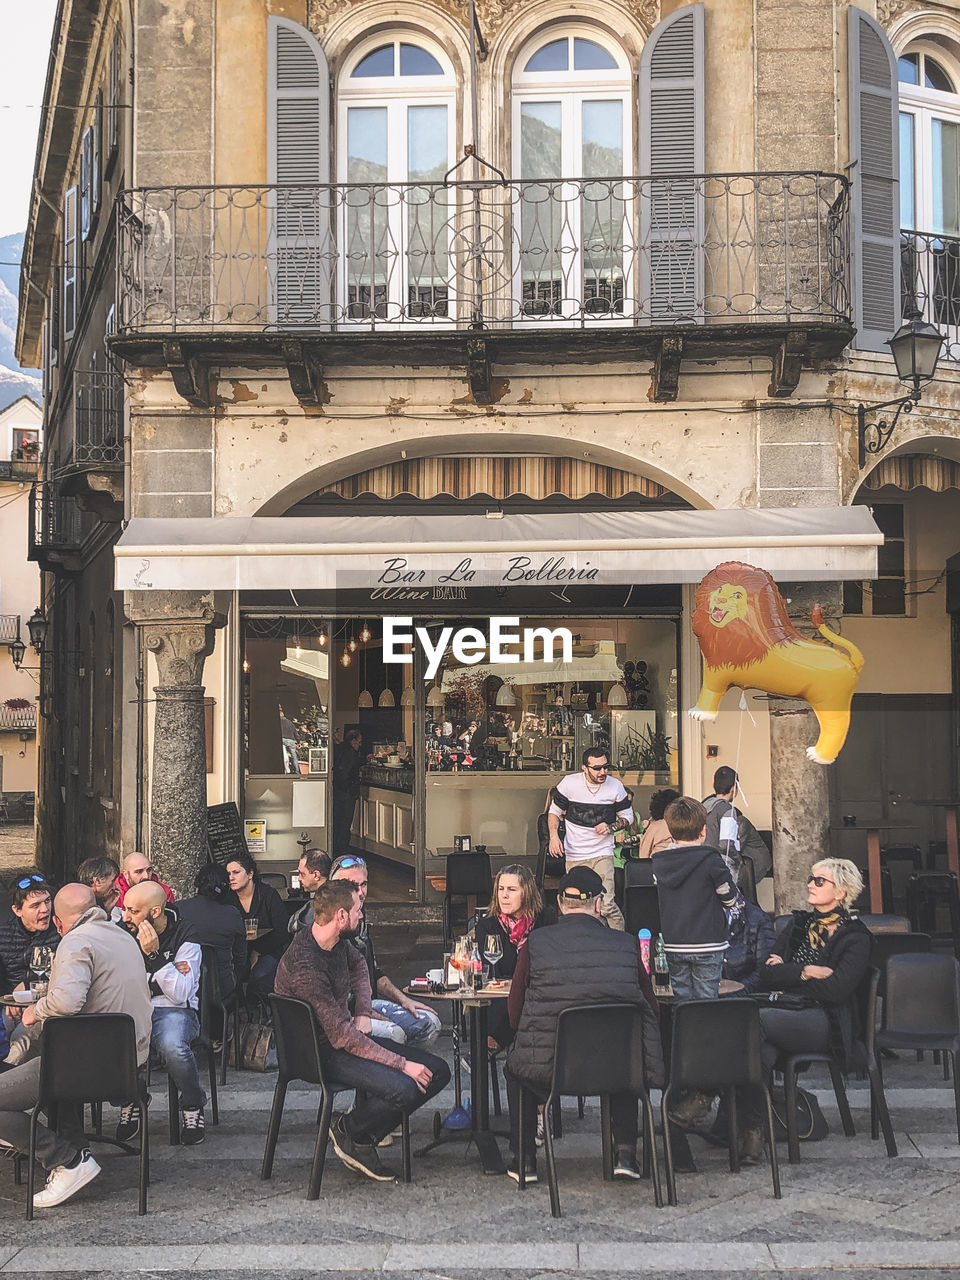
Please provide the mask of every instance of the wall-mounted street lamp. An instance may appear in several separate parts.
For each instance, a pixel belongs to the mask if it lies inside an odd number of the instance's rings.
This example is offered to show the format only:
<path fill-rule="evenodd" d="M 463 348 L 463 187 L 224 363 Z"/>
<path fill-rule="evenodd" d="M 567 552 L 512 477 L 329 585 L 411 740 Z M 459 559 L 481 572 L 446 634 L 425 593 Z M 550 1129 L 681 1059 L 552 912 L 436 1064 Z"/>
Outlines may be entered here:
<path fill-rule="evenodd" d="M 39 605 L 26 623 L 31 644 L 38 657 L 42 655 L 49 627 L 49 623 Z M 10 653 L 14 666 L 17 670 L 21 670 L 26 652 L 26 647 L 18 635 L 17 639 L 9 645 Z M 37 668 L 27 668 L 28 670 Z"/>
<path fill-rule="evenodd" d="M 915 303 L 897 333 L 888 341 L 895 363 L 899 380 L 911 388 L 905 396 L 872 406 L 858 405 L 858 467 L 864 468 L 867 454 L 879 454 L 889 441 L 902 412 L 911 412 L 922 396 L 922 388 L 934 378 L 940 354 L 945 338 L 936 327 L 924 321 Z M 868 423 L 866 415 L 895 407 L 897 411 L 889 421 L 883 419 Z"/>

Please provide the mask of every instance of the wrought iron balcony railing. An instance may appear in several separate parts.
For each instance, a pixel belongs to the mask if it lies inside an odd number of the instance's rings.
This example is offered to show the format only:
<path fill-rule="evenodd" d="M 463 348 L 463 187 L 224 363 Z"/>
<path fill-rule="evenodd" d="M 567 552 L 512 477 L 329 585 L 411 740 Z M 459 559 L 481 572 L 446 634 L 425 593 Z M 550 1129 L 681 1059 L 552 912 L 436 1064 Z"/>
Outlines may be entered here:
<path fill-rule="evenodd" d="M 23 709 L 13 709 L 7 708 L 0 704 L 0 732 L 11 732 L 32 733 L 36 732 L 37 716 L 36 705 Z"/>
<path fill-rule="evenodd" d="M 935 233 L 901 230 L 901 287 L 904 312 L 915 303 L 925 319 L 936 326 L 946 337 L 941 359 L 960 360 L 960 237 Z"/>
<path fill-rule="evenodd" d="M 20 617 L 17 613 L 0 615 L 0 645 L 9 645 L 20 639 Z"/>
<path fill-rule="evenodd" d="M 290 331 L 401 330 L 411 326 L 512 328 L 559 325 L 704 325 L 720 322 L 847 322 L 850 314 L 848 187 L 841 176 L 816 173 L 757 173 L 491 182 L 137 189 L 121 195 L 118 233 L 118 331 L 125 335 L 213 330 Z"/>
<path fill-rule="evenodd" d="M 74 427 L 73 463 L 88 465 L 119 465 L 123 460 L 122 378 L 115 370 L 76 370 L 73 375 Z"/>
<path fill-rule="evenodd" d="M 81 543 L 80 514 L 76 503 L 60 493 L 60 480 L 53 478 L 36 482 L 32 485 L 28 527 L 28 559 L 38 561 L 45 566 L 50 563 L 58 563 L 77 552 Z"/>
<path fill-rule="evenodd" d="M 39 463 L 38 455 L 32 457 L 14 458 L 0 460 L 0 480 L 8 480 L 18 482 L 33 481 L 37 475 Z"/>

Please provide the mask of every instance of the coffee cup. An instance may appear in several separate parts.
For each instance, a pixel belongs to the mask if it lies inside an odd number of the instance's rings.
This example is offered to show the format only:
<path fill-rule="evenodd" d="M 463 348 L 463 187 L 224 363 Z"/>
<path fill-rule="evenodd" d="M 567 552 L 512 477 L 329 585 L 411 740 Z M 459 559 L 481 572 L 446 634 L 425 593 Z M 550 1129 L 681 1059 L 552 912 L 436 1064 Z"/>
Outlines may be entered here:
<path fill-rule="evenodd" d="M 440 967 L 426 971 L 426 979 L 432 984 L 439 984 L 443 983 L 444 977 L 444 971 Z"/>

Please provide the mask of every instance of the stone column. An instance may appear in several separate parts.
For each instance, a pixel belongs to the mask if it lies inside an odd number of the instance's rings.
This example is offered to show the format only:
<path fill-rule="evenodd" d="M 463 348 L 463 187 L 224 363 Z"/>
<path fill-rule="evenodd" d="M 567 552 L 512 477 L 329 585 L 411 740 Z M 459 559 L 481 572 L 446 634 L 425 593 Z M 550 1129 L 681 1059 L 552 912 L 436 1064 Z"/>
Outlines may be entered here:
<path fill-rule="evenodd" d="M 806 881 L 812 864 L 829 853 L 829 825 L 830 819 L 829 768 L 808 759 L 806 749 L 817 741 L 818 721 L 807 703 L 800 699 L 776 698 L 770 701 L 770 738 L 775 910 L 780 914 L 806 905 Z M 788 607 L 792 622 L 805 637 L 817 635 L 809 617 L 814 605 L 820 602 L 829 621 L 835 620 L 840 611 L 840 592 L 837 584 L 784 584 L 780 592 L 791 601 Z"/>
<path fill-rule="evenodd" d="M 205 659 L 212 651 L 217 620 L 209 598 L 183 593 L 127 593 L 126 615 L 142 628 L 144 646 L 156 659 L 160 682 L 154 687 L 155 709 L 150 791 L 150 856 L 163 880 L 180 896 L 192 896 L 194 876 L 207 859 L 206 764 L 203 669 Z"/>

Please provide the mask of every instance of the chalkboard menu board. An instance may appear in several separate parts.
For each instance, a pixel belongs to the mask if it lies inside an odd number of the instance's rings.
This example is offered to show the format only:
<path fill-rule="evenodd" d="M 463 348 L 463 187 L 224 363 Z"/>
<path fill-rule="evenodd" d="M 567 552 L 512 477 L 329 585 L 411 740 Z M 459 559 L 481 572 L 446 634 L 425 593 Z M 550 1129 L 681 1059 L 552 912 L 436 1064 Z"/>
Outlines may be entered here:
<path fill-rule="evenodd" d="M 211 859 L 219 865 L 224 866 L 240 854 L 246 854 L 247 849 L 238 808 L 234 801 L 207 807 L 208 831 L 208 848 Z"/>

